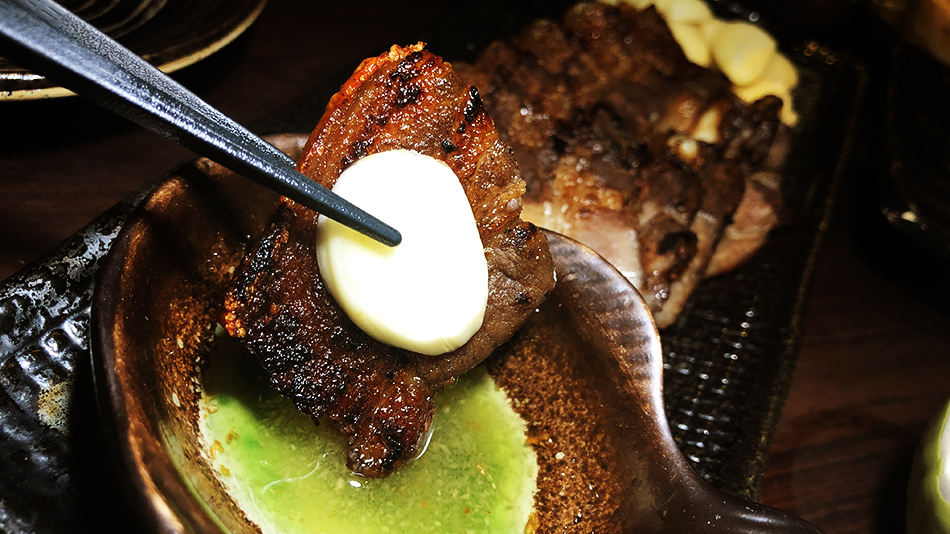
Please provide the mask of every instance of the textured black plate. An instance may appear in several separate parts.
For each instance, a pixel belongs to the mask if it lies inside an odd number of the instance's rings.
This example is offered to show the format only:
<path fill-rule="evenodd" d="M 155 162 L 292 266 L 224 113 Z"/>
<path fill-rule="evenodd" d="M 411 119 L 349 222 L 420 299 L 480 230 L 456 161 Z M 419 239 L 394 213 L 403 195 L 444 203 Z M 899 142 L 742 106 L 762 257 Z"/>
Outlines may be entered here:
<path fill-rule="evenodd" d="M 59 3 L 165 72 L 172 72 L 192 64 L 219 50 L 243 32 L 257 18 L 267 0 L 67 0 Z M 71 93 L 46 79 L 0 57 L 0 100 L 9 99 L 22 100 L 63 96 Z"/>
<path fill-rule="evenodd" d="M 781 42 L 780 46 L 799 68 L 800 82 L 794 96 L 801 119 L 796 128 L 784 176 L 783 193 L 789 209 L 788 224 L 770 234 L 768 241 L 752 260 L 735 271 L 703 283 L 694 292 L 677 321 L 661 333 L 664 349 L 664 397 L 673 436 L 699 473 L 729 493 L 756 500 L 772 437 L 792 378 L 800 342 L 802 312 L 809 281 L 849 158 L 854 131 L 867 77 L 862 66 L 812 40 Z M 756 14 L 742 12 L 731 2 L 728 8 L 739 16 L 757 18 Z M 777 29 L 772 35 L 784 35 Z"/>
<path fill-rule="evenodd" d="M 781 39 L 783 49 L 800 67 L 802 83 L 795 96 L 802 119 L 796 133 L 786 181 L 791 216 L 788 226 L 774 233 L 761 253 L 736 272 L 701 285 L 676 323 L 663 332 L 665 402 L 673 436 L 695 469 L 715 486 L 747 499 L 756 499 L 772 435 L 790 382 L 798 350 L 802 306 L 809 277 L 849 154 L 853 124 L 863 91 L 864 73 L 860 66 L 809 40 Z M 147 192 L 148 188 L 106 213 L 42 259 L 0 283 L 0 499 L 0 531 L 61 532 L 85 528 L 128 527 L 131 521 L 114 502 L 121 497 L 105 451 L 95 410 L 92 379 L 88 363 L 88 327 L 91 292 L 95 272 L 129 212 Z M 423 36 L 434 52 L 451 59 L 472 59 L 491 39 L 517 29 L 539 14 L 557 13 L 564 5 L 538 2 L 515 6 L 497 2 L 459 7 L 455 14 Z M 256 127 L 256 133 L 307 132 L 316 124 L 329 98 L 348 75 L 333 77 Z M 727 15 L 751 16 L 729 4 Z"/>

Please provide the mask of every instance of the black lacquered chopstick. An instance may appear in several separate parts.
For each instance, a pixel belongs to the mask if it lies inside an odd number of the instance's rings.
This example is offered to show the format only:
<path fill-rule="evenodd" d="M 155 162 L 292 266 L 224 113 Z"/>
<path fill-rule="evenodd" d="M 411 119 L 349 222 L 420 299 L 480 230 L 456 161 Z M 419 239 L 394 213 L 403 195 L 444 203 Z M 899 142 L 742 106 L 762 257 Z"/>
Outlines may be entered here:
<path fill-rule="evenodd" d="M 132 121 L 322 214 L 387 245 L 396 245 L 402 240 L 399 232 L 298 172 L 292 159 L 218 111 L 150 64 L 61 6 L 49 0 L 0 0 L 0 55 L 8 57 L 86 98 Z"/>

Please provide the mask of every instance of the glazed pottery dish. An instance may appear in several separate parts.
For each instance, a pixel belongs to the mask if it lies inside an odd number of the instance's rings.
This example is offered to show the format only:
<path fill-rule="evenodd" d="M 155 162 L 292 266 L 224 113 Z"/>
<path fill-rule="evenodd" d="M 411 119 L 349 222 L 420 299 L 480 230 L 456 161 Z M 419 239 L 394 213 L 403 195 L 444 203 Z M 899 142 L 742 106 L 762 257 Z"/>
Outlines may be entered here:
<path fill-rule="evenodd" d="M 463 476 L 432 476 L 410 486 L 411 472 L 450 448 L 440 440 L 478 425 L 489 438 L 501 434 L 501 422 L 462 419 L 464 404 L 437 403 L 432 442 L 420 458 L 404 466 L 405 478 L 363 480 L 335 470 L 325 490 L 309 488 L 308 502 L 327 508 L 322 514 L 302 514 L 295 503 L 305 484 L 342 462 L 329 451 L 308 459 L 306 450 L 326 428 L 282 409 L 284 400 L 270 393 L 253 357 L 220 354 L 230 343 L 215 325 L 229 276 L 263 226 L 277 199 L 272 193 L 202 158 L 179 169 L 159 186 L 134 213 L 111 248 L 94 294 L 92 334 L 96 385 L 107 437 L 143 524 L 159 532 L 245 532 L 302 530 L 327 531 L 332 524 L 377 521 L 382 532 L 498 532 L 504 514 L 520 510 L 511 532 L 685 533 L 710 532 L 819 532 L 814 527 L 783 512 L 726 495 L 693 472 L 671 437 L 663 407 L 661 347 L 658 333 L 643 300 L 624 277 L 587 247 L 552 232 L 546 233 L 556 265 L 557 286 L 514 338 L 446 393 L 452 395 L 477 382 L 507 398 L 505 409 L 517 413 L 529 464 L 521 481 L 507 482 L 511 469 L 492 472 L 487 450 L 460 459 L 477 469 L 470 481 Z M 491 489 L 528 488 L 527 508 L 473 504 L 475 485 L 484 478 Z M 243 488 L 243 472 L 294 460 L 300 454 L 300 465 L 262 485 Z M 269 140 L 294 157 L 302 148 L 304 136 L 284 135 Z M 334 503 L 347 491 L 364 499 L 356 506 Z M 237 451 L 239 446 L 250 451 L 243 461 Z M 288 528 L 279 526 L 288 516 L 294 520 Z M 472 485 L 454 489 L 457 479 Z M 229 409 L 234 419 L 221 419 Z"/>

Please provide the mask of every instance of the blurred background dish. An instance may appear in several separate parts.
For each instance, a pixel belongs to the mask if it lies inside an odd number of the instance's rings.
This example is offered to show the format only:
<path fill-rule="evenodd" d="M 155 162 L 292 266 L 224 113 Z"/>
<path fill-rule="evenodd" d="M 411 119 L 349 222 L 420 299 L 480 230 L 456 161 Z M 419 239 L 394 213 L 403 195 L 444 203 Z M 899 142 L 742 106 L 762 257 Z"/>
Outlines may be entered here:
<path fill-rule="evenodd" d="M 886 158 L 877 189 L 880 216 L 914 245 L 941 263 L 950 261 L 950 101 L 946 98 L 950 87 L 950 0 L 868 0 L 869 9 L 891 30 L 893 41 L 891 46 L 883 51 L 881 68 L 880 117 L 883 135 L 880 141 Z"/>
<path fill-rule="evenodd" d="M 165 72 L 173 72 L 201 60 L 217 51 L 232 41 L 251 25 L 264 7 L 266 0 L 63 0 L 62 5 Z M 25 100 L 66 96 L 72 93 L 47 79 L 0 57 L 0 100 Z"/>

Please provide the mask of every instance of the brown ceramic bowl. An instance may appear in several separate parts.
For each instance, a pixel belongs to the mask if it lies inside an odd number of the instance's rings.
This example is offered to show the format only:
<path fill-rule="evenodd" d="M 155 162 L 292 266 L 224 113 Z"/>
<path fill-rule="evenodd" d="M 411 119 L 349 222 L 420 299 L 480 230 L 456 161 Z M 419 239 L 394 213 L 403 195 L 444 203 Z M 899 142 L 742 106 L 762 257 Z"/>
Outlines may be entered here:
<path fill-rule="evenodd" d="M 554 291 L 525 327 L 487 362 L 490 373 L 506 390 L 534 432 L 546 437 L 536 448 L 539 464 L 539 490 L 535 501 L 541 522 L 539 531 L 614 532 L 656 533 L 661 532 L 818 532 L 813 526 L 779 511 L 730 497 L 712 488 L 690 469 L 669 433 L 661 396 L 661 353 L 658 332 L 640 296 L 618 272 L 588 248 L 554 233 L 548 233 L 559 279 Z M 205 160 L 197 160 L 164 181 L 132 216 L 113 245 L 101 273 L 93 304 L 93 344 L 96 382 L 107 433 L 144 524 L 163 532 L 253 532 L 257 530 L 222 486 L 199 441 L 198 418 L 202 364 L 207 361 L 215 318 L 230 272 L 270 212 L 277 196 Z M 293 156 L 300 152 L 304 137 L 279 135 L 271 141 Z"/>

